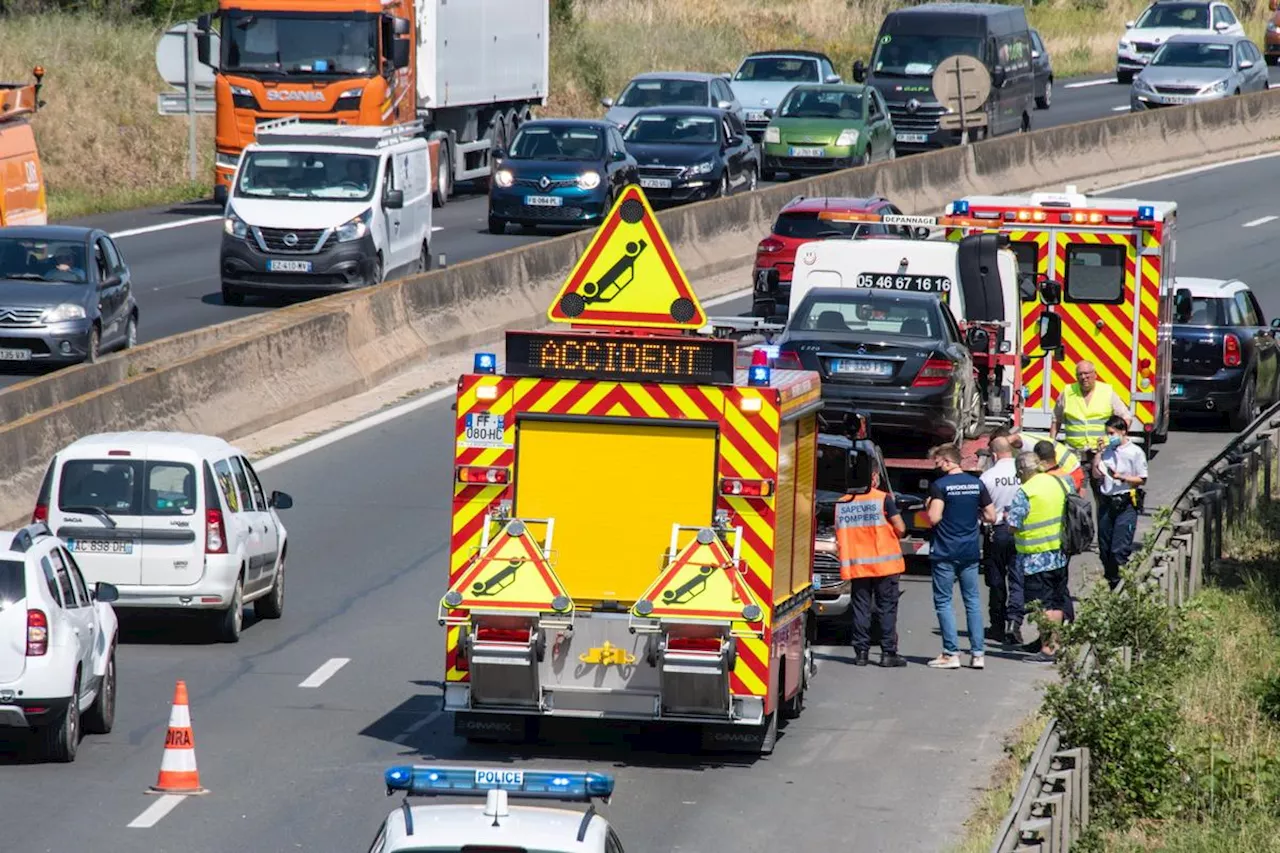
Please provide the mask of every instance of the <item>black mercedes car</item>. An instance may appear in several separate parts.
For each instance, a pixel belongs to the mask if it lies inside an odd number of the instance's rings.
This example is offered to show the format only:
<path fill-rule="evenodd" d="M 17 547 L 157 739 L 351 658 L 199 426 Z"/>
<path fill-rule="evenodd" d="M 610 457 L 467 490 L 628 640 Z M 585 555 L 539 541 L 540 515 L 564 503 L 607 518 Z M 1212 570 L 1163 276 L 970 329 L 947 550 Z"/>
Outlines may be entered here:
<path fill-rule="evenodd" d="M 654 203 L 688 202 L 729 195 L 740 190 L 755 190 L 759 179 L 760 169 L 759 154 L 740 119 L 734 113 L 711 108 L 689 107 L 657 107 L 638 111 L 628 125 L 623 137 L 627 150 L 637 161 L 640 186 Z"/>
<path fill-rule="evenodd" d="M 869 418 L 873 438 L 882 445 L 899 443 L 905 434 L 935 445 L 978 435 L 983 425 L 982 401 L 972 359 L 954 319 L 934 294 L 828 287 L 809 290 L 791 316 L 778 342 L 777 367 L 818 371 L 822 379 L 822 394 L 827 412 L 855 412 Z"/>
<path fill-rule="evenodd" d="M 1241 281 L 1178 277 L 1175 281 L 1175 305 L 1172 346 L 1173 358 L 1170 397 L 1172 414 L 1218 412 L 1226 416 L 1232 429 L 1242 430 L 1267 406 L 1280 397 L 1280 375 L 1276 335 L 1280 317 L 1267 326 L 1263 313 L 1248 285 Z"/>

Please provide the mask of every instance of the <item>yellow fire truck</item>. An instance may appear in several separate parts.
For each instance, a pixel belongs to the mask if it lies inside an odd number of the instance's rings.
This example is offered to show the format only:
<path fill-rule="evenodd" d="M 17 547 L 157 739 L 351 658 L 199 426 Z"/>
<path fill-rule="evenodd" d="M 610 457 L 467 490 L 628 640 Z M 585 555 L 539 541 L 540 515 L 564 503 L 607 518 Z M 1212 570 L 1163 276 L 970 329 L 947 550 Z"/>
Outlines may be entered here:
<path fill-rule="evenodd" d="M 1009 196 L 974 196 L 949 203 L 946 214 L 991 222 L 989 229 L 955 228 L 948 235 L 952 240 L 980 230 L 994 230 L 1008 235 L 1022 274 L 1036 276 L 1036 297 L 1022 303 L 1024 353 L 1045 356 L 1024 361 L 1022 381 L 1026 398 L 1022 415 L 1027 429 L 1046 429 L 1054 405 L 1064 387 L 1074 382 L 1074 364 L 1085 359 L 1095 363 L 1099 380 L 1111 386 L 1136 416 L 1133 433 L 1147 450 L 1166 439 L 1170 416 L 1171 334 L 1177 208 L 1175 203 L 1085 196 L 1069 185 L 1064 192 Z M 1061 346 L 1042 346 L 1037 322 L 1044 311 L 1060 318 Z"/>
<path fill-rule="evenodd" d="M 771 752 L 780 719 L 798 716 L 815 665 L 808 644 L 815 528 L 815 482 L 820 380 L 813 371 L 772 369 L 763 361 L 740 367 L 735 341 L 697 333 L 708 322 L 640 189 L 629 186 L 619 198 L 547 313 L 566 330 L 508 332 L 502 369 L 495 354 L 477 353 L 473 371 L 458 379 L 450 577 L 438 616 L 446 631 L 445 708 L 455 714 L 455 731 L 471 739 L 523 740 L 542 717 L 674 722 L 700 725 L 704 748 Z"/>

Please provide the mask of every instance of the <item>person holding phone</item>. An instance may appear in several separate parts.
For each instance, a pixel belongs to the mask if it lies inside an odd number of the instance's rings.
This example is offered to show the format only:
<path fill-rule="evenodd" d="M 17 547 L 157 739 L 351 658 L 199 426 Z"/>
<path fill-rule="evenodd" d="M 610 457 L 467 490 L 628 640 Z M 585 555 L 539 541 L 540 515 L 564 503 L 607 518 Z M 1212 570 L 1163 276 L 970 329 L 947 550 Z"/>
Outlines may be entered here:
<path fill-rule="evenodd" d="M 1107 439 L 1098 438 L 1093 464 L 1094 479 L 1098 484 L 1098 518 L 1097 541 L 1105 576 L 1112 590 L 1120 582 L 1119 568 L 1128 561 L 1132 551 L 1137 518 L 1137 491 L 1145 485 L 1148 474 L 1146 457 L 1142 449 L 1129 440 L 1126 420 L 1118 416 L 1112 416 L 1105 423 Z"/>

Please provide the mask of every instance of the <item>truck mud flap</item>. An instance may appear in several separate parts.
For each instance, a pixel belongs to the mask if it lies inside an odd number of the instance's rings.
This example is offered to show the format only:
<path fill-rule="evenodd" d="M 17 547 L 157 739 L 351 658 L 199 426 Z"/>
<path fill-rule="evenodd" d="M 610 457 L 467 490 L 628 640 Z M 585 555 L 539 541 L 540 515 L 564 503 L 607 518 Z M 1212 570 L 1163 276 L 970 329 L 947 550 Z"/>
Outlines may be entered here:
<path fill-rule="evenodd" d="M 459 711 L 454 714 L 454 735 L 476 742 L 511 743 L 523 743 L 536 736 L 537 730 L 536 719 L 521 715 Z"/>
<path fill-rule="evenodd" d="M 767 755 L 772 753 L 777 737 L 778 715 L 776 711 L 767 716 L 763 724 L 753 726 L 708 724 L 701 727 L 701 749 L 706 752 L 725 752 Z"/>

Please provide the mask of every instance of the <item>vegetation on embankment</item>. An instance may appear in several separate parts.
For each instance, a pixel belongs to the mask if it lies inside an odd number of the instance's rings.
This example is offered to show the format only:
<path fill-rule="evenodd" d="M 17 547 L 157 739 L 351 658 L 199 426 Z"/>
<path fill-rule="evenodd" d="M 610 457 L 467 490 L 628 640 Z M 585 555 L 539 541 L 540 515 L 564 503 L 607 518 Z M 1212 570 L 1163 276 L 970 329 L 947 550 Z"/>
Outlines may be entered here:
<path fill-rule="evenodd" d="M 55 219 L 208 195 L 212 172 L 212 121 L 200 119 L 198 180 L 194 184 L 186 179 L 187 126 L 184 117 L 162 117 L 156 114 L 156 94 L 167 89 L 154 70 L 155 41 L 168 25 L 212 6 L 207 0 L 10 0 L 0 18 L 0 79 L 25 80 L 37 63 L 48 71 L 43 96 L 48 105 L 34 123 L 46 172 L 52 214 Z M 658 69 L 733 71 L 743 54 L 758 49 L 801 47 L 827 52 L 847 79 L 853 59 L 865 58 L 885 12 L 902 4 L 894 0 L 552 0 L 553 17 L 551 98 L 542 115 L 601 115 L 600 97 L 615 96 L 634 73 Z M 1041 0 L 1028 7 L 1031 20 L 1047 41 L 1057 77 L 1111 71 L 1116 43 L 1124 22 L 1139 14 L 1147 0 Z M 1236 6 L 1260 45 L 1265 22 L 1265 3 L 1249 0 L 1250 8 Z"/>

